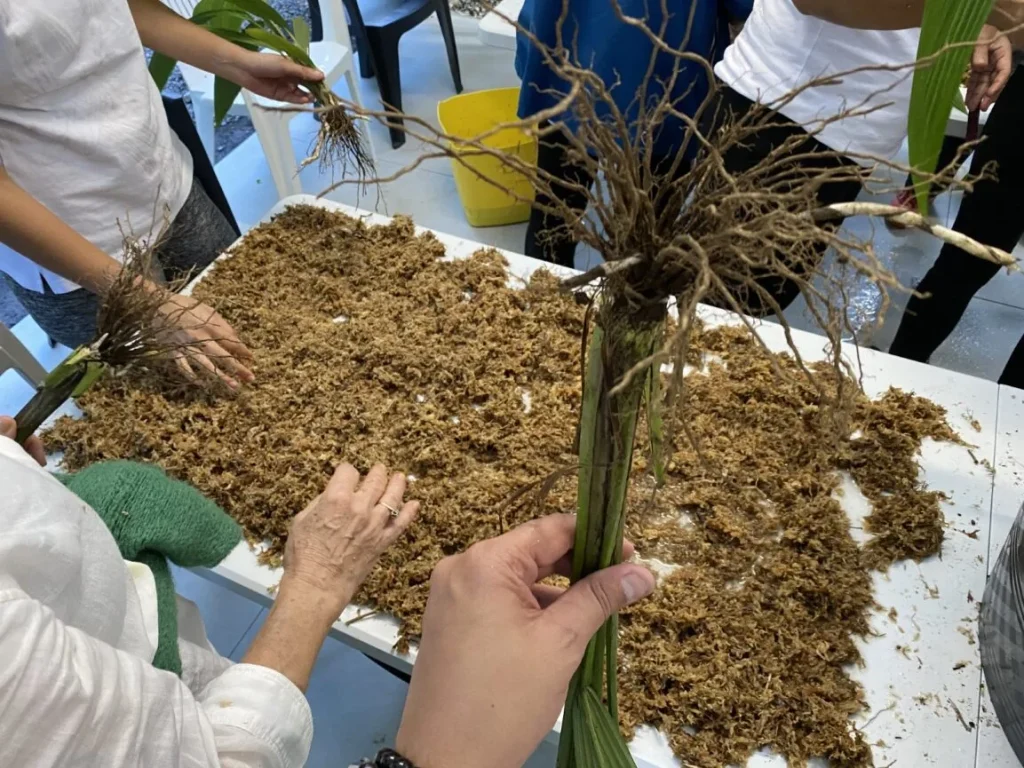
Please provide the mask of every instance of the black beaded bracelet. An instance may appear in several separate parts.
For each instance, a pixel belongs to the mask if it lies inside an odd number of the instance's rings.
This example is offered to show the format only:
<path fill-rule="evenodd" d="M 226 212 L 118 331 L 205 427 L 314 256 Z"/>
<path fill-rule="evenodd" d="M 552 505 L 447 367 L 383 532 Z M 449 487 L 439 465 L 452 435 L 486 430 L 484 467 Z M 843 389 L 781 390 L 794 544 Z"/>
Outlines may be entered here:
<path fill-rule="evenodd" d="M 358 768 L 416 768 L 413 764 L 394 750 L 385 748 L 379 751 L 373 760 L 364 760 L 360 763 Z"/>

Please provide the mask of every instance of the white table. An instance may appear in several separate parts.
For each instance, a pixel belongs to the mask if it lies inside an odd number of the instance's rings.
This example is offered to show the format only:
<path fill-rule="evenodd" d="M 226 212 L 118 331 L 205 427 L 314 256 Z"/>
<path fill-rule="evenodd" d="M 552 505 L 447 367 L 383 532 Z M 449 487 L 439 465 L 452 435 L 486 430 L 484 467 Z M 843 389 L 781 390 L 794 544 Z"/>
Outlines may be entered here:
<path fill-rule="evenodd" d="M 875 765 L 973 766 L 980 749 L 987 759 L 976 764 L 994 768 L 1017 766 L 1006 748 L 999 753 L 1001 732 L 991 727 L 969 729 L 960 723 L 958 712 L 966 721 L 978 723 L 981 701 L 976 602 L 983 595 L 991 544 L 994 548 L 1020 502 L 1010 473 L 999 472 L 995 478 L 962 447 L 926 442 L 921 461 L 928 487 L 945 491 L 951 497 L 944 510 L 949 526 L 942 556 L 920 564 L 904 563 L 875 578 L 876 599 L 883 608 L 871 619 L 878 636 L 860 644 L 866 665 L 852 673 L 864 685 L 871 712 L 860 718 L 869 742 L 887 745 L 875 747 Z M 869 395 L 878 396 L 892 384 L 918 393 L 948 408 L 950 424 L 976 446 L 971 451 L 978 461 L 1024 462 L 1024 435 L 1017 436 L 1013 423 L 1024 429 L 1024 396 L 986 381 L 892 357 L 872 350 L 860 350 L 864 386 Z M 351 605 L 332 629 L 333 636 L 394 669 L 409 673 L 415 660 L 415 649 L 406 655 L 396 655 L 397 621 L 377 614 L 350 625 L 346 623 L 367 611 Z M 221 565 L 201 573 L 246 597 L 267 604 L 280 572 L 259 564 L 256 555 L 243 543 Z M 661 735 L 646 729 L 631 745 L 640 766 L 679 766 Z M 295 203 L 311 204 L 363 218 L 369 223 L 386 223 L 389 218 L 305 195 L 283 199 L 264 219 Z M 506 252 L 512 285 L 546 264 L 520 255 Z M 802 355 L 811 360 L 823 357 L 824 338 L 796 330 L 792 333 Z M 468 257 L 482 245 L 436 232 L 451 258 Z M 867 504 L 851 485 L 842 501 L 854 520 L 866 513 Z M 764 322 L 761 333 L 771 348 L 786 348 L 780 326 Z M 1009 438 L 997 446 L 997 419 L 1002 405 Z M 749 766 L 783 766 L 781 759 L 755 755 Z M 707 320 L 727 323 L 734 315 L 708 310 Z M 999 502 L 997 520 L 992 524 L 994 488 Z M 886 616 L 890 607 L 898 611 L 895 623 Z M 972 419 L 982 426 L 979 433 L 968 424 Z M 924 695 L 926 704 L 914 701 Z"/>
<path fill-rule="evenodd" d="M 478 28 L 480 40 L 485 44 L 500 48 L 515 50 L 516 46 L 516 30 L 513 24 L 505 19 L 517 20 L 524 4 L 524 0 L 502 0 L 494 9 L 486 14 L 481 20 Z"/>

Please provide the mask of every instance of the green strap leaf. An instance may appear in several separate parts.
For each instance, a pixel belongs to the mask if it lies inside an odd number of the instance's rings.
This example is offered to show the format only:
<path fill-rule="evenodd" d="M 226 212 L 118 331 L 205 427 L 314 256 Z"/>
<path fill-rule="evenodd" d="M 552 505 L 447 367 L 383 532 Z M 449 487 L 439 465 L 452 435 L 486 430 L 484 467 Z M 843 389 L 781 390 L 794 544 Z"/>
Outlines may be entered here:
<path fill-rule="evenodd" d="M 255 27 L 247 27 L 243 34 L 256 41 L 262 45 L 285 55 L 294 61 L 304 66 L 315 68 L 314 64 L 307 53 L 293 43 L 280 36 Z"/>
<path fill-rule="evenodd" d="M 81 346 L 76 349 L 48 374 L 43 383 L 43 388 L 52 388 L 57 386 L 74 374 L 79 372 L 88 361 L 92 353 L 88 346 Z"/>
<path fill-rule="evenodd" d="M 267 23 L 260 26 L 270 25 L 278 35 L 285 36 L 291 35 L 285 18 L 275 9 L 263 0 L 227 0 L 228 6 L 246 13 Z"/>
<path fill-rule="evenodd" d="M 214 84 L 214 116 L 215 124 L 219 125 L 229 113 L 232 106 L 241 89 L 240 85 L 220 77 L 216 77 Z"/>
<path fill-rule="evenodd" d="M 968 109 L 965 102 L 964 97 L 959 88 L 954 93 L 953 104 L 953 108 L 965 114 L 968 114 Z"/>
<path fill-rule="evenodd" d="M 575 734 L 576 745 L 583 741 L 592 741 L 595 748 L 596 762 L 580 763 L 577 768 L 635 768 L 635 763 L 616 721 L 609 713 L 598 694 L 591 688 L 585 688 L 581 695 L 581 707 L 577 711 L 581 714 L 586 730 Z M 581 738 L 586 732 L 591 738 Z"/>
<path fill-rule="evenodd" d="M 930 182 L 923 181 L 923 176 L 934 172 L 948 121 L 950 109 L 972 53 L 970 43 L 976 40 L 994 5 L 994 0 L 926 0 L 918 54 L 919 61 L 937 54 L 951 44 L 961 44 L 938 55 L 935 61 L 918 69 L 914 76 L 908 123 L 909 159 L 914 170 L 915 192 L 921 212 L 926 215 Z"/>
<path fill-rule="evenodd" d="M 149 71 L 154 80 L 158 90 L 162 91 L 170 77 L 177 63 L 176 60 L 158 52 L 154 52 L 149 63 Z"/>
<path fill-rule="evenodd" d="M 303 17 L 296 17 L 293 21 L 292 25 L 294 33 L 295 44 L 305 52 L 309 53 L 311 38 L 311 31 L 309 25 Z"/>
<path fill-rule="evenodd" d="M 661 408 L 661 374 L 660 367 L 656 364 L 649 367 L 645 389 L 645 400 L 652 469 L 658 488 L 666 483 L 666 463 L 664 455 L 665 435 L 664 419 Z"/>
<path fill-rule="evenodd" d="M 79 397 L 91 388 L 95 383 L 101 379 L 108 369 L 106 365 L 97 361 L 92 361 L 86 364 L 86 370 L 85 374 L 72 393 L 72 397 Z"/>

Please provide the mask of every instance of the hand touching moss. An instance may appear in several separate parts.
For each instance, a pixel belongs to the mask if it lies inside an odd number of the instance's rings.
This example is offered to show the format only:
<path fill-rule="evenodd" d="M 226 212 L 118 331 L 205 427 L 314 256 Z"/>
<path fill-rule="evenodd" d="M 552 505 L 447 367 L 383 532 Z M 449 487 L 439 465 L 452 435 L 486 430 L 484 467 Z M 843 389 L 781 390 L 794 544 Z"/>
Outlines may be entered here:
<path fill-rule="evenodd" d="M 385 467 L 376 464 L 363 479 L 351 464 L 342 464 L 335 472 L 325 491 L 297 516 L 292 525 L 284 555 L 285 574 L 281 584 L 281 592 L 293 590 L 320 596 L 335 618 L 350 601 L 383 552 L 397 540 L 416 517 L 420 502 L 403 500 L 407 482 L 403 474 L 394 474 L 389 479 Z"/>
<path fill-rule="evenodd" d="M 395 749 L 419 768 L 460 768 L 480 765 L 507 768 L 522 765 L 555 723 L 565 699 L 570 679 L 581 660 L 589 640 L 609 616 L 654 591 L 655 577 L 641 565 L 621 564 L 591 575 L 566 590 L 536 583 L 553 573 L 566 574 L 570 566 L 569 553 L 574 541 L 575 518 L 565 514 L 536 520 L 498 538 L 476 544 L 465 553 L 444 560 L 435 568 L 423 624 L 423 633 Z"/>
<path fill-rule="evenodd" d="M 253 374 L 246 366 L 252 359 L 251 353 L 239 339 L 232 327 L 212 308 L 190 297 L 178 294 L 168 294 L 167 301 L 159 308 L 160 316 L 165 326 L 169 344 L 179 349 L 175 354 L 175 361 L 181 371 L 190 379 L 196 378 L 195 365 L 206 373 L 219 378 L 232 389 L 238 388 L 239 381 L 248 383 L 254 380 Z"/>

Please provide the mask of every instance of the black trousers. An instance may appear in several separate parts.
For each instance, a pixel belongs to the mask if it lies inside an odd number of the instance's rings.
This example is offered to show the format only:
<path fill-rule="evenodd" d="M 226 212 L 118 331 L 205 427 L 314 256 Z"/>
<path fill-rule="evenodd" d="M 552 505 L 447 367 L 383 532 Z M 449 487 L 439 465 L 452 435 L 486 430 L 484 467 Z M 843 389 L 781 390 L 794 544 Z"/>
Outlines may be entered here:
<path fill-rule="evenodd" d="M 593 185 L 594 179 L 586 167 L 572 162 L 569 151 L 569 139 L 565 131 L 554 131 L 540 142 L 538 148 L 538 168 L 556 177 L 551 186 L 555 199 L 538 192 L 536 202 L 551 206 L 559 203 L 582 215 L 587 206 L 588 198 L 585 193 L 557 183 L 561 181 L 588 189 Z M 573 268 L 577 243 L 566 233 L 564 219 L 533 208 L 529 220 L 524 247 L 524 254 L 533 258 L 567 267 Z M 655 169 L 662 167 L 670 168 L 674 159 L 671 155 L 652 159 L 652 164 Z M 684 175 L 690 170 L 690 162 L 684 161 L 679 163 L 675 178 Z"/>
<path fill-rule="evenodd" d="M 985 140 L 977 147 L 971 167 L 971 174 L 979 174 L 992 160 L 998 163 L 997 178 L 978 182 L 971 194 L 965 195 L 954 226 L 955 230 L 988 245 L 1011 252 L 1024 233 L 1024 147 L 1019 128 L 1024 124 L 1024 68 L 1018 68 L 995 105 L 984 129 Z M 919 361 L 926 362 L 957 325 L 973 297 L 1000 269 L 998 265 L 972 256 L 954 246 L 945 245 L 935 264 L 917 286 L 917 291 L 930 298 L 911 297 L 890 350 L 891 354 Z M 1024 388 L 1024 337 L 1013 352 L 999 380 L 1001 384 Z"/>
<path fill-rule="evenodd" d="M 749 142 L 731 147 L 723 159 L 727 170 L 734 174 L 752 169 L 776 148 L 798 134 L 807 139 L 793 150 L 794 155 L 814 154 L 792 162 L 794 175 L 834 169 L 838 167 L 857 168 L 852 161 L 836 155 L 827 147 L 812 137 L 798 124 L 776 114 L 771 125 L 758 132 Z M 528 256 L 571 267 L 577 244 L 560 231 L 561 221 L 534 209 L 528 227 L 524 252 Z M 569 162 L 566 156 L 567 138 L 556 133 L 539 145 L 538 166 L 560 179 L 588 187 L 594 182 L 586 170 Z M 742 117 L 755 107 L 755 103 L 720 83 L 713 102 L 705 112 L 706 116 L 702 131 L 707 136 L 713 136 L 728 120 Z M 863 187 L 857 179 L 822 184 L 817 193 L 817 203 L 822 206 L 854 201 Z M 783 310 L 799 296 L 799 286 L 791 280 L 769 275 L 757 280 Z M 736 297 L 746 312 L 756 316 L 771 313 L 771 307 L 761 296 L 749 293 Z M 562 201 L 581 213 L 586 205 L 586 197 L 568 187 L 554 188 Z M 680 163 L 678 173 L 685 174 L 690 168 L 689 163 Z M 724 305 L 724 301 L 709 297 L 709 303 Z M 797 272 L 804 272 L 815 265 L 801 265 Z M 655 168 L 670 158 L 663 158 L 654 162 Z M 825 254 L 823 247 L 818 259 Z"/>
<path fill-rule="evenodd" d="M 851 160 L 838 154 L 810 135 L 803 127 L 779 114 L 775 114 L 767 125 L 742 144 L 734 144 L 723 156 L 726 170 L 735 175 L 753 169 L 778 147 L 798 136 L 805 136 L 804 141 L 794 147 L 791 155 L 804 157 L 792 160 L 792 169 L 775 168 L 772 175 L 785 171 L 796 178 L 841 168 L 855 170 L 859 167 Z M 703 133 L 713 140 L 714 132 L 733 119 L 739 119 L 756 107 L 754 102 L 720 83 L 715 102 L 708 107 Z M 835 204 L 853 202 L 863 188 L 860 179 L 845 179 L 822 184 L 816 193 L 816 203 L 821 207 Z M 775 275 L 767 275 L 756 279 L 757 283 L 784 311 L 800 294 L 799 285 L 791 279 Z M 744 292 L 734 296 L 748 315 L 763 316 L 773 313 L 773 309 L 763 296 L 740 288 Z M 790 264 L 791 269 L 802 278 L 819 265 L 827 249 L 819 244 L 816 260 L 812 263 Z M 708 303 L 724 305 L 724 301 L 711 299 Z M 830 225 L 837 229 L 843 221 L 837 221 Z"/>

